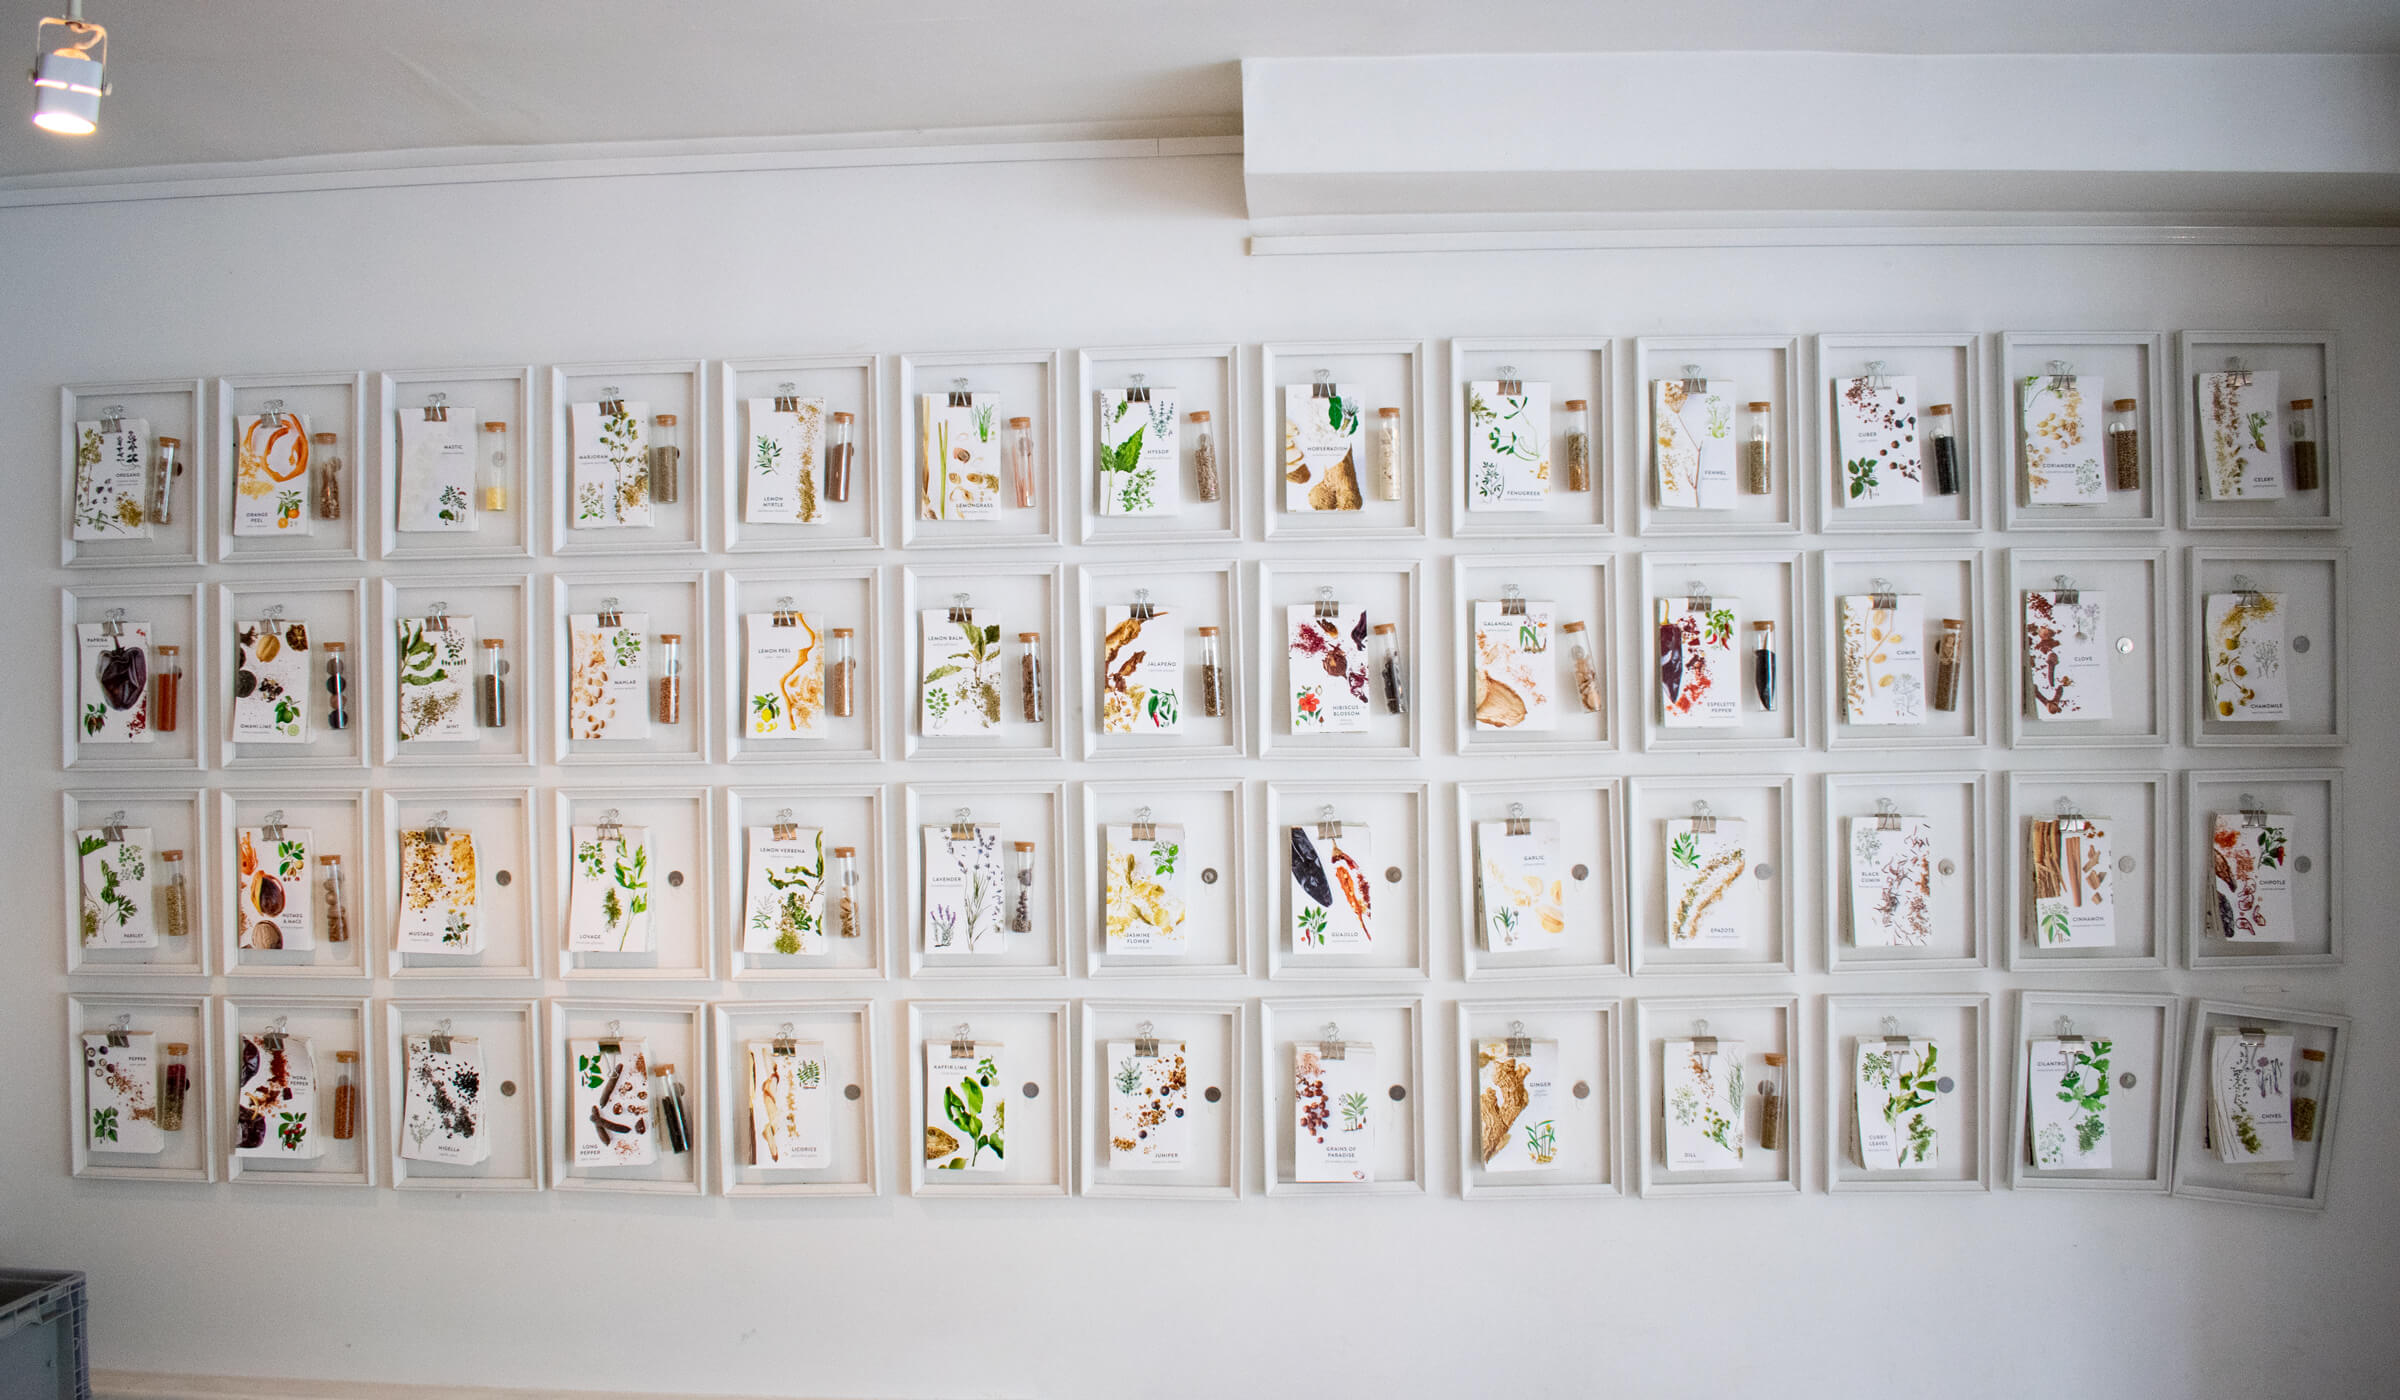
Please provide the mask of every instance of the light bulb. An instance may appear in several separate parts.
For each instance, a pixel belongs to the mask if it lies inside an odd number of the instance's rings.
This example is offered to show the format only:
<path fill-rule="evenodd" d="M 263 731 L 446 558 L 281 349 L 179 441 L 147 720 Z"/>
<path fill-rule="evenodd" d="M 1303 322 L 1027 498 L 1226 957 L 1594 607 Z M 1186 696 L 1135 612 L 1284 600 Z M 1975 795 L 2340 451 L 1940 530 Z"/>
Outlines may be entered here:
<path fill-rule="evenodd" d="M 87 135 L 96 131 L 99 102 L 106 89 L 104 81 L 106 31 L 100 26 L 81 21 L 79 13 L 72 19 L 44 19 L 37 38 L 38 61 L 32 79 L 35 90 L 33 122 L 44 130 L 66 135 Z M 52 30 L 60 31 L 55 48 Z"/>

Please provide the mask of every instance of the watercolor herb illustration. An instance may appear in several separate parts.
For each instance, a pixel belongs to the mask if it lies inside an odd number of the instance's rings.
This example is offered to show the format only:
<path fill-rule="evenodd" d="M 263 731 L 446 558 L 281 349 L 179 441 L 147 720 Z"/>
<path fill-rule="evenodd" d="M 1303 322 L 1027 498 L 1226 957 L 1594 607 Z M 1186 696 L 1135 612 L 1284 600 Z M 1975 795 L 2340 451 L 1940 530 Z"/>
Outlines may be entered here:
<path fill-rule="evenodd" d="M 236 624 L 236 667 L 233 679 L 232 737 L 239 742 L 303 744 L 310 738 L 309 669 L 309 635 L 305 624 L 262 621 Z"/>
<path fill-rule="evenodd" d="M 650 738 L 651 710 L 646 702 L 648 614 L 624 612 L 610 615 L 614 625 L 602 626 L 602 613 L 573 613 L 569 620 L 569 735 L 571 740 L 636 741 Z"/>
<path fill-rule="evenodd" d="M 1865 376 L 1835 381 L 1835 414 L 1838 448 L 1847 486 L 1841 502 L 1850 508 L 1919 505 L 1924 495 L 1922 460 L 1917 421 L 1917 382 L 1913 376 Z"/>
<path fill-rule="evenodd" d="M 1882 817 L 1849 817 L 1849 875 L 1852 942 L 1859 947 L 1928 947 L 1933 936 L 1931 822 L 1923 817 L 1899 816 L 1888 829 Z"/>
<path fill-rule="evenodd" d="M 435 1050 L 432 1035 L 408 1034 L 404 1041 L 405 1081 L 400 1155 L 405 1159 L 464 1165 L 480 1163 L 489 1159 L 491 1146 L 485 1123 L 482 1095 L 484 1070 L 479 1038 L 471 1035 L 446 1036 L 447 1049 Z"/>
<path fill-rule="evenodd" d="M 1658 650 L 1657 671 L 1663 725 L 1667 727 L 1734 727 L 1740 723 L 1739 673 L 1734 651 L 1738 600 L 1727 598 L 1670 598 L 1656 600 Z"/>
<path fill-rule="evenodd" d="M 318 1103 L 313 1042 L 308 1036 L 243 1032 L 239 1037 L 239 1086 L 236 1097 L 236 1157 L 314 1159 L 323 1156 L 323 1142 L 309 1127 Z"/>
<path fill-rule="evenodd" d="M 972 610 L 928 610 L 921 612 L 921 655 L 924 668 L 920 682 L 922 732 L 928 736 L 997 734 L 1001 721 L 1000 671 L 1002 656 L 1000 623 L 978 623 Z"/>
<path fill-rule="evenodd" d="M 1184 639 L 1179 616 L 1164 608 L 1111 603 L 1103 609 L 1101 730 L 1113 734 L 1180 732 L 1182 715 L 1180 700 L 1184 662 Z"/>
<path fill-rule="evenodd" d="M 1670 947 L 1707 948 L 1739 948 L 1744 941 L 1744 921 L 1728 901 L 1747 866 L 1745 845 L 1746 821 L 1726 818 L 1697 819 L 1683 818 L 1666 822 L 1668 935 Z"/>
<path fill-rule="evenodd" d="M 1703 1041 L 1685 1038 L 1662 1042 L 1666 1167 L 1670 1172 L 1720 1170 L 1741 1166 L 1746 1142 L 1743 1124 L 1745 1094 L 1744 1043 L 1732 1040 Z"/>
<path fill-rule="evenodd" d="M 2102 595 L 2083 590 L 2068 601 L 2058 592 L 2028 591 L 2024 602 L 2024 633 L 2027 709 L 2036 720 L 2105 720 L 2111 715 L 2108 659 L 2103 640 L 2104 602 Z"/>
<path fill-rule="evenodd" d="M 1558 658 L 1552 647 L 1555 604 L 1545 601 L 1478 600 L 1472 605 L 1473 657 L 1472 688 L 1474 722 L 1477 730 L 1552 731 L 1557 725 L 1556 693 Z"/>
<path fill-rule="evenodd" d="M 1923 640 L 1925 603 L 1921 595 L 1867 595 L 1843 595 L 1840 608 L 1844 718 L 1856 725 L 1922 725 L 1926 719 Z M 1877 606 L 1882 600 L 1893 604 L 1889 607 Z"/>
<path fill-rule="evenodd" d="M 89 948 L 157 948 L 160 935 L 152 902 L 148 862 L 153 832 L 145 827 L 120 828 L 114 841 L 106 828 L 80 828 L 76 833 L 80 891 L 80 945 Z"/>
<path fill-rule="evenodd" d="M 1659 509 L 1732 509 L 1736 504 L 1732 427 L 1735 380 L 1705 380 L 1696 392 L 1681 378 L 1652 381 L 1652 408 L 1655 493 Z"/>
<path fill-rule="evenodd" d="M 2206 1140 L 2221 1163 L 2238 1164 L 2291 1161 L 2294 1154 L 2291 1113 L 2291 1069 L 2296 1039 L 2288 1032 L 2216 1024 L 2209 1032 L 2209 1129 Z"/>
<path fill-rule="evenodd" d="M 426 830 L 401 831 L 401 911 L 394 935 L 399 952 L 470 955 L 481 951 L 482 928 L 477 909 L 478 879 L 473 834 L 453 828 L 436 836 Z"/>
<path fill-rule="evenodd" d="M 808 955 L 827 951 L 824 841 L 821 829 L 794 825 L 781 835 L 775 826 L 753 826 L 746 829 L 747 857 L 745 888 L 743 951 L 751 954 Z"/>
<path fill-rule="evenodd" d="M 2268 722 L 2284 720 L 2289 716 L 2287 679 L 2284 664 L 2285 619 L 2283 594 L 2246 591 L 2208 595 L 2205 606 L 2205 631 L 2209 646 L 2207 683 L 2209 714 L 2215 720 L 2231 722 Z"/>
<path fill-rule="evenodd" d="M 2088 406 L 2107 402 L 2102 378 L 2090 375 L 2053 376 L 2040 373 L 2019 378 L 2020 421 L 2023 435 L 2026 504 L 2033 505 L 2086 505 L 2104 502 L 2107 494 L 2100 433 Z"/>
<path fill-rule="evenodd" d="M 2112 1039 L 2037 1038 L 2028 1047 L 2028 1108 L 2032 1130 L 2032 1165 L 2045 1170 L 2105 1169 L 2111 1165 L 2112 1145 L 2109 1137 Z"/>
<path fill-rule="evenodd" d="M 472 532 L 478 528 L 471 495 L 476 467 L 471 438 L 477 418 L 471 406 L 451 405 L 442 418 L 427 418 L 422 412 L 400 411 L 397 426 L 400 457 L 393 527 L 398 532 Z"/>
<path fill-rule="evenodd" d="M 2199 374 L 2195 393 L 2203 458 L 2202 481 L 2208 500 L 2275 500 L 2286 495 L 2279 453 L 2281 398 L 2279 372 L 2265 370 Z"/>
<path fill-rule="evenodd" d="M 1006 951 L 1007 929 L 1002 913 L 1004 894 L 1000 827 L 975 824 L 962 831 L 946 825 L 928 825 L 922 828 L 924 880 L 924 946 L 927 953 L 998 955 Z"/>
<path fill-rule="evenodd" d="M 153 1031 L 122 1032 L 123 1045 L 112 1044 L 112 1033 L 104 1031 L 82 1034 L 87 1150 L 149 1155 L 162 1152 L 167 1142 L 159 1119 L 157 1043 Z"/>
<path fill-rule="evenodd" d="M 993 1173 L 1005 1171 L 1007 1087 L 1000 1070 L 1004 1046 L 982 1041 L 966 1046 L 942 1042 L 928 1042 L 924 1159 L 931 1169 Z"/>
<path fill-rule="evenodd" d="M 1147 388 L 1139 398 L 1123 392 L 1098 394 L 1099 434 L 1097 467 L 1102 515 L 1170 514 L 1180 509 L 1178 392 L 1171 388 Z"/>
<path fill-rule="evenodd" d="M 150 430 L 147 419 L 123 418 L 114 420 L 79 420 L 75 425 L 76 444 L 72 532 L 73 540 L 147 539 L 151 533 L 145 506 L 148 485 Z"/>
<path fill-rule="evenodd" d="M 817 470 L 825 424 L 826 400 L 821 397 L 749 397 L 745 402 L 749 430 L 743 500 L 745 524 L 814 524 L 822 522 Z"/>
<path fill-rule="evenodd" d="M 1162 1039 L 1145 1048 L 1129 1040 L 1111 1040 L 1104 1049 L 1106 1062 L 1116 1066 L 1110 1077 L 1108 1098 L 1110 1166 L 1123 1169 L 1166 1170 L 1184 1166 L 1190 1143 L 1189 1069 L 1185 1042 Z M 1149 1055 L 1136 1053 L 1143 1048 L 1153 1050 Z"/>
<path fill-rule="evenodd" d="M 2238 942 L 2294 942 L 2298 937 L 2291 910 L 2291 873 L 2287 865 L 2288 835 L 2293 818 L 2286 813 L 2216 813 L 2212 824 L 2210 858 L 2211 876 L 2210 920 L 2216 936 Z"/>
<path fill-rule="evenodd" d="M 1360 485 L 1361 403 L 1357 386 L 1340 384 L 1321 386 L 1328 392 L 1320 397 L 1318 385 L 1294 384 L 1283 387 L 1285 420 L 1283 468 L 1285 509 L 1294 512 L 1357 512 L 1364 507 Z"/>
<path fill-rule="evenodd" d="M 314 910 L 309 851 L 312 834 L 307 828 L 285 827 L 278 834 L 262 826 L 237 827 L 236 854 L 237 914 L 237 948 L 259 950 L 307 950 L 315 947 Z"/>
<path fill-rule="evenodd" d="M 468 688 L 476 639 L 475 619 L 463 616 L 402 618 L 396 621 L 398 684 L 398 737 L 403 742 L 462 740 L 474 738 L 474 720 L 468 704 Z"/>
<path fill-rule="evenodd" d="M 579 1166 L 640 1167 L 657 1161 L 659 1135 L 654 1131 L 647 1039 L 628 1036 L 618 1040 L 571 1039 L 568 1052 L 575 1057 L 577 1072 L 570 1082 L 569 1128 L 573 1162 Z"/>
<path fill-rule="evenodd" d="M 122 621 L 75 624 L 78 663 L 79 741 L 85 743 L 151 743 L 155 737 L 149 713 L 151 624 L 140 621 Z"/>
<path fill-rule="evenodd" d="M 1185 827 L 1173 824 L 1147 824 L 1145 837 L 1131 824 L 1111 824 L 1106 828 L 1105 923 L 1106 951 L 1117 955 L 1181 956 L 1189 948 L 1184 876 L 1180 861 L 1186 838 Z"/>
<path fill-rule="evenodd" d="M 1557 1131 L 1554 1102 L 1558 1045 L 1554 1040 L 1524 1039 L 1513 1044 L 1510 1038 L 1479 1039 L 1475 1046 L 1479 1153 L 1485 1170 L 1497 1172 L 1533 1171 L 1555 1167 L 1557 1160 Z"/>
<path fill-rule="evenodd" d="M 571 524 L 576 529 L 632 528 L 654 524 L 649 472 L 648 426 L 651 420 L 650 405 L 644 401 L 613 401 L 572 403 L 570 411 L 572 450 L 570 485 L 574 509 Z"/>
<path fill-rule="evenodd" d="M 1931 1113 L 1940 1087 L 1938 1043 L 1922 1039 L 1861 1036 L 1857 1045 L 1854 1082 L 1854 1112 L 1858 1127 L 1859 1163 L 1872 1170 L 1923 1169 L 1938 1165 L 1938 1137 Z"/>
<path fill-rule="evenodd" d="M 1537 951 L 1561 947 L 1567 927 L 1563 888 L 1563 863 L 1560 857 L 1560 827 L 1556 821 L 1527 819 L 1522 822 L 1486 821 L 1476 822 L 1476 900 L 1484 949 L 1491 951 Z"/>
<path fill-rule="evenodd" d="M 1369 618 L 1363 605 L 1351 612 L 1334 606 L 1322 617 L 1318 605 L 1302 603 L 1287 606 L 1287 666 L 1289 674 L 1289 724 L 1294 733 L 1366 733 L 1369 725 Z"/>
<path fill-rule="evenodd" d="M 918 492 L 920 517 L 929 520 L 996 520 L 1001 514 L 999 448 L 997 441 L 997 395 L 936 393 L 920 395 L 922 428 L 919 453 Z"/>
<path fill-rule="evenodd" d="M 1466 506 L 1472 512 L 1537 512 L 1547 509 L 1550 483 L 1550 385 L 1539 382 L 1517 382 L 1518 392 L 1503 394 L 1501 380 L 1477 380 L 1468 385 L 1467 461 L 1468 491 Z"/>
<path fill-rule="evenodd" d="M 755 738 L 824 738 L 824 661 L 820 620 L 806 612 L 788 610 L 744 615 L 745 641 L 744 684 L 749 737 Z"/>
<path fill-rule="evenodd" d="M 1289 829 L 1292 930 L 1292 951 L 1298 955 L 1365 952 L 1373 939 L 1372 890 L 1368 872 L 1372 859 L 1372 830 L 1360 823 L 1340 823 L 1332 827 L 1292 825 Z"/>
<path fill-rule="evenodd" d="M 823 1043 L 794 1040 L 749 1041 L 745 1046 L 752 1166 L 775 1168 L 810 1168 L 828 1165 L 830 1142 L 830 1111 Z"/>
<path fill-rule="evenodd" d="M 240 536 L 294 536 L 310 534 L 310 523 L 300 504 L 310 465 L 310 428 L 307 416 L 295 413 L 239 414 L 236 419 L 233 535 Z"/>
<path fill-rule="evenodd" d="M 646 953 L 652 951 L 653 935 L 650 894 L 650 830 L 642 826 L 573 825 L 571 829 L 568 948 L 570 952 Z"/>
<path fill-rule="evenodd" d="M 1340 1044 L 1338 1054 L 1328 1053 L 1328 1047 L 1312 1042 L 1294 1045 L 1295 1180 L 1304 1183 L 1361 1183 L 1374 1181 L 1378 1125 L 1372 1109 L 1377 1059 L 1373 1045 L 1353 1041 Z"/>
<path fill-rule="evenodd" d="M 2055 820 L 2034 820 L 2028 826 L 2027 862 L 2033 894 L 2034 938 L 2040 947 L 2114 946 L 2115 883 L 2109 830 L 2096 819 L 2062 816 Z"/>

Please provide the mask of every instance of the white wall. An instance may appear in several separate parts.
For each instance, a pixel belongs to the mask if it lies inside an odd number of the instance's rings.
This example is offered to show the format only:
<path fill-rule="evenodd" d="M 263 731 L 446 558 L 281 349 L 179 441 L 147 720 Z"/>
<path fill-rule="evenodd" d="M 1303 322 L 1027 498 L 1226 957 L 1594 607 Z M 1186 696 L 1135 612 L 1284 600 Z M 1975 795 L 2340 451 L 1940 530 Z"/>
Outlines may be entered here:
<path fill-rule="evenodd" d="M 0 945 L 0 1059 L 13 1075 L 0 1162 L 0 1258 L 91 1271 L 95 1361 L 140 1370 L 821 1395 L 1693 1395 L 2362 1394 L 2384 1388 L 2400 1353 L 2389 1315 L 2400 1255 L 2389 1010 L 2400 976 L 2385 915 L 2400 897 L 2386 837 L 2400 817 L 2390 597 L 2400 578 L 2393 454 L 2400 441 L 2400 254 L 2379 249 L 1917 246 L 1248 259 L 1237 157 L 433 187 L 0 211 L 13 310 L 0 345 L 0 425 L 19 492 L 0 525 L 10 599 L 0 637 L 22 681 L 0 718 L 13 931 Z M 1826 1196 L 1814 1156 L 1799 1197 L 1488 1204 L 1458 1199 L 1448 1004 L 1462 992 L 1455 928 L 1438 918 L 1429 1025 L 1432 1190 L 1423 1197 L 1329 1202 L 1251 1194 L 1238 1203 L 650 1200 L 149 1186 L 68 1179 L 56 831 L 55 594 L 56 385 L 66 381 L 251 371 L 767 353 L 1454 335 L 2022 328 L 2334 328 L 2340 332 L 2355 618 L 2348 965 L 2339 974 L 1947 975 L 1863 980 L 1997 994 L 2018 985 L 2160 988 L 2345 1010 L 2360 1017 L 2328 1212 L 2318 1215 L 2132 1195 Z M 1836 988 L 1821 967 L 1813 823 L 1798 890 L 1803 975 L 1756 981 L 1802 994 L 1812 1057 L 1822 1051 L 1817 995 Z M 1728 764 L 1625 755 L 1589 765 L 1602 773 L 1828 766 L 1816 750 Z M 1447 675 L 1427 671 L 1435 781 L 1469 775 L 1450 747 Z M 1732 990 L 1712 980 L 1642 977 L 1575 984 L 1625 996 Z M 1543 770 L 1541 763 L 1477 759 L 1473 777 Z M 1997 745 L 1957 760 L 2004 771 L 2020 759 Z M 1433 909 L 1455 908 L 1445 859 Z"/>

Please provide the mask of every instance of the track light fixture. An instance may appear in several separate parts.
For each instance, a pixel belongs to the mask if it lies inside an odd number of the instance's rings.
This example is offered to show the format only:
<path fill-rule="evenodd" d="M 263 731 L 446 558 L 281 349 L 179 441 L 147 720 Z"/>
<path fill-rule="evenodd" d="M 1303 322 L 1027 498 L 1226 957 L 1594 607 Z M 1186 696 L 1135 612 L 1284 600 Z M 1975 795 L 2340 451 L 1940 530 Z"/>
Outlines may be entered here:
<path fill-rule="evenodd" d="M 44 130 L 67 135 L 86 135 L 96 131 L 99 102 L 108 90 L 105 81 L 107 34 L 105 28 L 82 19 L 82 0 L 70 0 L 68 17 L 42 19 L 37 31 L 37 61 L 31 76 L 35 91 L 33 122 Z"/>

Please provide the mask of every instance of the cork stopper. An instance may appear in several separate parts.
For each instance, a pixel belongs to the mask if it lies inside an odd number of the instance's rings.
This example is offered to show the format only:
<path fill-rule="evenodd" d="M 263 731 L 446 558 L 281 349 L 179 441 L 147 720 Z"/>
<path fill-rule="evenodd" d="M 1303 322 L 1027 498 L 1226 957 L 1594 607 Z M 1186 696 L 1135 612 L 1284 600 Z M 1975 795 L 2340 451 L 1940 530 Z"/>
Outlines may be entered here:
<path fill-rule="evenodd" d="M 2290 408 L 2295 411 L 2305 411 L 2313 409 L 2315 405 L 2312 397 L 2290 401 Z"/>
<path fill-rule="evenodd" d="M 1391 419 L 1400 417 L 1400 409 L 1395 406 L 1378 407 L 1377 413 L 1380 418 Z"/>
<path fill-rule="evenodd" d="M 335 1052 L 335 1059 L 337 1063 L 346 1064 L 354 1063 L 358 1058 L 357 1052 L 349 1050 L 340 1050 Z"/>
<path fill-rule="evenodd" d="M 504 421 L 487 421 L 482 424 L 483 430 L 487 432 L 504 432 L 508 430 L 508 424 Z"/>
<path fill-rule="evenodd" d="M 164 656 L 176 656 L 180 654 L 180 646 L 173 644 L 162 644 L 156 649 Z"/>
<path fill-rule="evenodd" d="M 1927 412 L 1929 416 L 1946 416 L 1952 414 L 1953 406 L 1949 404 L 1936 404 L 1928 407 Z"/>
<path fill-rule="evenodd" d="M 2300 1058 L 2305 1061 L 2313 1063 L 2323 1063 L 2328 1057 L 2324 1049 L 2307 1048 L 2300 1051 Z"/>
<path fill-rule="evenodd" d="M 2135 410 L 2137 406 L 2136 400 L 2128 398 L 2112 400 L 2111 411 L 2122 412 L 2130 412 Z"/>
<path fill-rule="evenodd" d="M 1032 841 L 1021 841 L 1013 842 L 1013 847 L 1016 851 L 1029 852 L 1036 849 L 1036 843 Z"/>
<path fill-rule="evenodd" d="M 1770 401 L 1754 401 L 1747 404 L 1747 411 L 1754 414 L 1763 414 L 1771 412 L 1773 406 Z"/>
<path fill-rule="evenodd" d="M 346 650 L 346 644 L 338 641 L 327 641 L 320 643 L 321 648 L 330 653 L 340 653 Z"/>
<path fill-rule="evenodd" d="M 839 423 L 849 423 L 854 421 L 854 414 L 848 411 L 836 411 L 831 416 L 833 421 Z"/>
<path fill-rule="evenodd" d="M 1586 624 L 1579 619 L 1562 624 L 1561 629 L 1562 634 L 1580 634 L 1586 630 Z"/>
<path fill-rule="evenodd" d="M 1205 423 L 1211 421 L 1211 413 L 1207 410 L 1196 410 L 1187 415 L 1188 421 L 1196 423 Z"/>
<path fill-rule="evenodd" d="M 505 640 L 500 638 L 486 638 L 481 641 L 481 646 L 487 650 L 499 649 L 505 646 Z"/>
<path fill-rule="evenodd" d="M 180 848 L 170 850 L 161 850 L 160 855 L 163 860 L 176 861 L 183 859 L 184 853 Z"/>
<path fill-rule="evenodd" d="M 1588 402 L 1583 399 L 1569 399 L 1564 402 L 1564 409 L 1569 412 L 1581 412 L 1588 410 Z"/>
<path fill-rule="evenodd" d="M 671 427 L 676 425 L 678 420 L 676 414 L 665 413 L 654 416 L 654 425 L 665 427 Z"/>
<path fill-rule="evenodd" d="M 1204 636 L 1215 636 L 1220 635 L 1220 627 L 1211 625 L 1209 626 L 1203 626 L 1198 629 L 1199 635 Z"/>
<path fill-rule="evenodd" d="M 1037 631 L 1028 631 L 1017 634 L 1017 640 L 1022 644 L 1033 644 L 1039 642 L 1041 634 Z"/>
<path fill-rule="evenodd" d="M 854 858 L 856 854 L 856 848 L 851 846 L 836 846 L 833 850 L 833 854 L 838 858 Z"/>
<path fill-rule="evenodd" d="M 168 436 L 161 436 L 156 439 L 158 447 L 165 448 L 177 448 L 181 447 L 181 441 L 178 437 Z"/>
<path fill-rule="evenodd" d="M 1752 630 L 1765 633 L 1772 633 L 1776 625 L 1772 620 L 1758 620 L 1751 623 Z"/>
<path fill-rule="evenodd" d="M 661 633 L 659 639 L 661 643 L 679 643 L 682 639 L 680 634 L 672 633 Z"/>
<path fill-rule="evenodd" d="M 313 433 L 310 441 L 320 446 L 330 446 L 337 442 L 337 435 L 330 431 Z"/>
<path fill-rule="evenodd" d="M 653 1073 L 663 1076 L 672 1074 L 675 1067 L 671 1062 L 662 1062 L 655 1066 Z"/>
<path fill-rule="evenodd" d="M 1028 429 L 1033 425 L 1030 417 L 1019 416 L 1010 418 L 1007 425 L 1012 428 Z"/>
<path fill-rule="evenodd" d="M 1375 635 L 1388 635 L 1396 633 L 1396 625 L 1391 623 L 1378 623 L 1373 626 L 1372 630 Z"/>
<path fill-rule="evenodd" d="M 836 638 L 852 638 L 855 634 L 855 629 L 847 627 L 830 628 L 830 636 Z"/>
<path fill-rule="evenodd" d="M 322 866 L 338 867 L 343 859 L 338 855 L 323 855 L 318 858 L 318 863 Z"/>
<path fill-rule="evenodd" d="M 182 1042 L 170 1042 L 165 1047 L 168 1054 L 173 1055 L 184 1055 L 188 1053 L 189 1047 L 188 1043 Z"/>
<path fill-rule="evenodd" d="M 1767 1067 L 1778 1068 L 1784 1067 L 1786 1056 L 1779 1052 L 1767 1052 L 1762 1056 Z"/>

